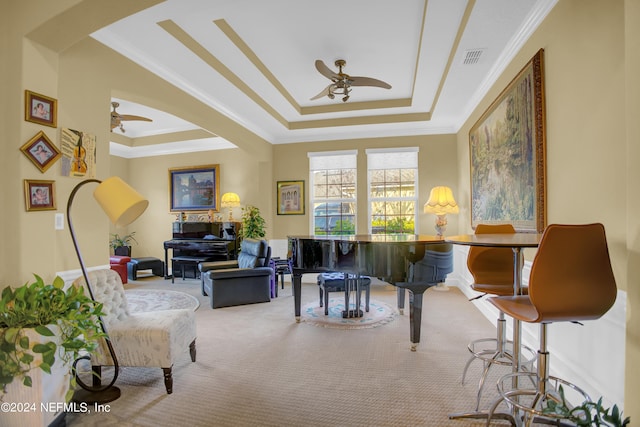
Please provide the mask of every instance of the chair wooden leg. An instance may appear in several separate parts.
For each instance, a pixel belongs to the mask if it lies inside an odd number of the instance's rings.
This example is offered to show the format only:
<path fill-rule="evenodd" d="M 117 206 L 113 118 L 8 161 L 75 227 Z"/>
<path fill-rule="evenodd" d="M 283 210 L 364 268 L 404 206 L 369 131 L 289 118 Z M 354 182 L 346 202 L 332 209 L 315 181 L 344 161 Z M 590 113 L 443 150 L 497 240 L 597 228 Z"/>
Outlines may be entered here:
<path fill-rule="evenodd" d="M 172 368 L 170 367 L 168 368 L 162 368 L 164 375 L 164 381 L 167 393 L 168 394 L 172 394 L 173 379 L 172 378 Z"/>
<path fill-rule="evenodd" d="M 195 339 L 190 343 L 189 348 L 189 350 L 192 363 L 196 361 L 196 341 Z"/>

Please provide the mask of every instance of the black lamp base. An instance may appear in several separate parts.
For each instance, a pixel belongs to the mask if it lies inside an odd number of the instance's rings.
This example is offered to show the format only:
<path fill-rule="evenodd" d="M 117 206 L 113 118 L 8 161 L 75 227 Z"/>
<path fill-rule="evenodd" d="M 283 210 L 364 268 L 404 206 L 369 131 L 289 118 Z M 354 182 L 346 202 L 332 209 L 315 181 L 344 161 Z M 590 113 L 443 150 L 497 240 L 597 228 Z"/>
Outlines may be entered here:
<path fill-rule="evenodd" d="M 90 404 L 103 404 L 111 402 L 117 400 L 121 396 L 121 392 L 119 388 L 114 386 L 112 386 L 104 390 L 98 391 L 91 391 L 83 389 L 79 389 L 75 391 L 72 400 L 73 402 L 82 403 L 82 402 Z"/>

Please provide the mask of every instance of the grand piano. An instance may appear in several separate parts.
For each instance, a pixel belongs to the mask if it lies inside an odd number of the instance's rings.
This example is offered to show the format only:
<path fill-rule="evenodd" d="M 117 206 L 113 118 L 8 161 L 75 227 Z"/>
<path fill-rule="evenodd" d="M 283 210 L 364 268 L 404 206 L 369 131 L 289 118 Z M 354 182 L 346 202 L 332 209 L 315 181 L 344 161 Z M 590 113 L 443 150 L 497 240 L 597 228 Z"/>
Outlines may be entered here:
<path fill-rule="evenodd" d="M 217 222 L 173 222 L 173 238 L 164 242 L 165 271 L 164 272 L 165 280 L 171 277 L 168 273 L 169 250 L 172 250 L 172 257 L 181 256 L 206 257 L 215 260 L 224 260 L 235 259 L 238 245 L 238 237 L 241 223 L 227 222 L 223 223 Z M 181 272 L 171 272 L 178 275 Z"/>
<path fill-rule="evenodd" d="M 453 270 L 452 255 L 452 245 L 445 242 L 441 236 L 417 235 L 351 235 L 347 236 L 288 236 L 292 268 L 292 286 L 296 321 L 300 323 L 301 301 L 301 279 L 303 274 L 333 271 L 372 276 L 394 285 L 398 288 L 398 306 L 401 310 L 404 306 L 404 289 L 409 291 L 410 328 L 411 350 L 415 351 L 420 341 L 420 330 L 422 318 L 422 301 L 424 292 L 429 288 L 445 280 L 447 274 Z"/>

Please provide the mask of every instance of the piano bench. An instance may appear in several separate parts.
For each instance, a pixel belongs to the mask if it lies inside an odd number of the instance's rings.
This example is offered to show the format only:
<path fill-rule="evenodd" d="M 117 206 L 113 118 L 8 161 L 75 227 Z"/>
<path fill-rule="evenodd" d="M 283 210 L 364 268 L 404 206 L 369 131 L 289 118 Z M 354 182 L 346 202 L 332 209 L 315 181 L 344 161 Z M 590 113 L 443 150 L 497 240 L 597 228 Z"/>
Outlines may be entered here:
<path fill-rule="evenodd" d="M 348 276 L 351 279 L 355 279 L 356 275 L 337 272 L 330 272 L 326 273 L 322 273 L 317 276 L 317 283 L 319 287 L 320 307 L 323 307 L 323 298 L 324 300 L 325 315 L 328 315 L 328 296 L 329 292 L 345 292 L 345 310 L 349 310 L 349 307 L 346 307 L 346 291 L 345 280 Z M 369 313 L 370 289 L 371 279 L 367 276 L 360 276 L 360 289 L 365 291 L 365 310 Z"/>
<path fill-rule="evenodd" d="M 186 267 L 189 267 L 193 269 L 193 278 L 197 279 L 199 275 L 199 269 L 198 267 L 200 263 L 207 262 L 211 261 L 214 258 L 210 257 L 184 256 L 176 256 L 178 257 L 173 257 L 171 261 L 172 265 L 172 283 L 174 283 L 175 273 L 179 267 L 183 281 L 185 279 L 185 275 Z"/>
<path fill-rule="evenodd" d="M 157 258 L 153 257 L 143 257 L 139 258 L 132 258 L 127 264 L 127 271 L 129 280 L 137 280 L 137 275 L 138 271 L 143 270 L 151 270 L 153 275 L 158 276 L 164 277 L 164 262 Z"/>

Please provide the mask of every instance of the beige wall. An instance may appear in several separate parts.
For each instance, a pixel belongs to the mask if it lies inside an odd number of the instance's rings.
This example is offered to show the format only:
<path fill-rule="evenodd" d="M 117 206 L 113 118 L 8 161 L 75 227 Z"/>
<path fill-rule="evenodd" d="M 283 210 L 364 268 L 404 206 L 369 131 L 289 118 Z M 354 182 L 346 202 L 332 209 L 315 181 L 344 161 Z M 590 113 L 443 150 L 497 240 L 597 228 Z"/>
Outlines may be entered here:
<path fill-rule="evenodd" d="M 627 238 L 626 244 L 627 254 L 627 324 L 625 386 L 626 413 L 637 423 L 640 416 L 640 408 L 634 404 L 640 394 L 640 377 L 636 368 L 640 362 L 640 289 L 638 285 L 640 281 L 640 198 L 638 190 L 640 186 L 640 169 L 637 164 L 640 157 L 640 92 L 640 81 L 638 77 L 640 73 L 640 0 L 626 0 L 624 21 L 625 35 L 625 74 L 626 110 L 625 119 L 626 139 L 626 160 L 625 164 L 627 173 L 625 201 L 627 200 L 626 218 Z"/>
<path fill-rule="evenodd" d="M 439 185 L 446 185 L 451 187 L 456 198 L 457 196 L 456 179 L 456 148 L 454 135 L 432 135 L 424 136 L 345 140 L 322 142 L 278 145 L 274 146 L 274 182 L 286 180 L 305 180 L 306 196 L 305 215 L 274 215 L 272 238 L 284 239 L 289 235 L 306 235 L 310 233 L 310 207 L 309 202 L 312 189 L 309 188 L 309 162 L 307 153 L 328 151 L 351 150 L 358 150 L 357 202 L 357 234 L 367 234 L 367 182 L 366 149 L 373 148 L 404 147 L 418 147 L 419 177 L 418 187 L 419 192 L 417 229 L 421 234 L 434 234 L 435 216 L 422 213 L 422 205 L 427 201 L 431 187 Z M 457 221 L 450 220 L 449 234 L 457 232 Z M 276 192 L 273 190 L 273 206 L 276 207 Z"/>
<path fill-rule="evenodd" d="M 597 0 L 571 1 L 561 0 L 520 51 L 458 133 L 459 193 L 462 213 L 459 218 L 461 231 L 469 231 L 469 164 L 468 134 L 471 127 L 500 92 L 540 48 L 544 48 L 547 126 L 546 165 L 547 189 L 547 223 L 572 223 L 601 222 L 605 225 L 614 272 L 619 289 L 627 291 L 627 318 L 625 412 L 632 420 L 640 418 L 640 409 L 634 403 L 640 388 L 640 378 L 634 368 L 640 361 L 640 322 L 636 319 L 640 301 L 637 285 L 640 274 L 637 267 L 630 267 L 630 259 L 638 265 L 638 228 L 640 221 L 637 191 L 639 180 L 636 163 L 639 153 L 637 118 L 639 114 L 637 76 L 639 71 L 638 52 L 639 1 L 601 1 Z M 625 42 L 629 44 L 626 50 L 632 63 L 625 63 Z M 528 251 L 527 257 L 531 258 L 535 251 Z M 635 92 L 627 92 L 630 84 Z M 625 35 L 625 17 L 628 30 Z M 593 346 L 599 345 L 596 337 Z"/>
<path fill-rule="evenodd" d="M 275 216 L 275 183 L 279 180 L 304 179 L 308 184 L 307 151 L 358 149 L 362 166 L 365 148 L 389 146 L 420 146 L 420 203 L 424 203 L 432 185 L 451 185 L 462 210 L 457 220 L 450 218 L 450 232 L 470 232 L 468 131 L 485 109 L 537 50 L 544 47 L 547 112 L 547 188 L 548 222 L 603 222 L 606 226 L 614 269 L 619 288 L 627 291 L 626 399 L 625 412 L 637 421 L 640 417 L 640 408 L 633 404 L 640 390 L 640 378 L 633 369 L 640 361 L 640 291 L 637 285 L 640 277 L 639 200 L 640 174 L 636 165 L 639 156 L 640 76 L 640 8 L 638 0 L 561 0 L 519 53 L 456 136 L 429 136 L 273 146 L 214 111 L 88 38 L 64 50 L 40 38 L 40 45 L 23 37 L 70 6 L 88 2 L 31 0 L 23 2 L 4 2 L 0 8 L 1 59 L 0 143 L 5 150 L 0 160 L 3 183 L 1 220 L 4 244 L 0 245 L 0 276 L 3 284 L 22 284 L 35 272 L 51 280 L 55 272 L 78 268 L 67 231 L 54 231 L 54 211 L 25 213 L 22 179 L 55 179 L 59 212 L 64 212 L 66 199 L 78 180 L 60 177 L 56 166 L 43 175 L 19 152 L 19 147 L 41 129 L 57 144 L 60 127 L 72 127 L 96 134 L 98 143 L 98 179 L 114 174 L 122 175 L 150 199 L 152 207 L 129 228 L 138 232 L 140 244 L 133 249 L 143 255 L 160 256 L 162 240 L 169 234 L 172 217 L 167 211 L 167 168 L 216 162 L 222 166 L 221 191 L 237 191 L 244 200 L 259 207 L 267 220 L 269 237 L 276 238 L 308 232 L 309 216 Z M 240 145 L 239 150 L 125 160 L 108 155 L 109 127 L 108 122 L 109 100 L 113 93 L 173 113 Z M 82 231 L 82 246 L 88 265 L 106 264 L 110 226 L 91 199 L 88 190 L 78 197 L 76 228 Z M 59 99 L 59 129 L 42 127 L 23 121 L 23 93 L 25 88 Z M 434 219 L 419 214 L 420 231 L 429 232 Z M 116 10 L 125 15 L 127 2 L 119 1 Z M 367 181 L 361 170 L 358 178 L 361 186 Z M 359 210 L 366 204 L 360 190 Z M 359 231 L 367 223 L 359 215 Z"/>
<path fill-rule="evenodd" d="M 220 166 L 220 194 L 227 192 L 235 192 L 240 196 L 242 205 L 250 204 L 259 208 L 268 225 L 268 232 L 272 223 L 270 214 L 272 210 L 271 188 L 271 163 L 259 161 L 240 149 L 221 150 L 133 159 L 127 160 L 129 182 L 150 200 L 149 208 L 140 218 L 128 227 L 128 231 L 135 231 L 138 244 L 134 244 L 132 251 L 136 256 L 147 256 L 164 257 L 163 242 L 172 238 L 172 224 L 176 217 L 176 213 L 170 213 L 168 191 L 168 172 L 169 168 L 215 164 Z M 242 212 L 238 209 L 234 209 L 234 217 L 239 220 Z M 229 213 L 225 207 L 220 213 L 225 219 Z M 117 163 L 123 162 L 121 158 L 113 157 Z"/>

